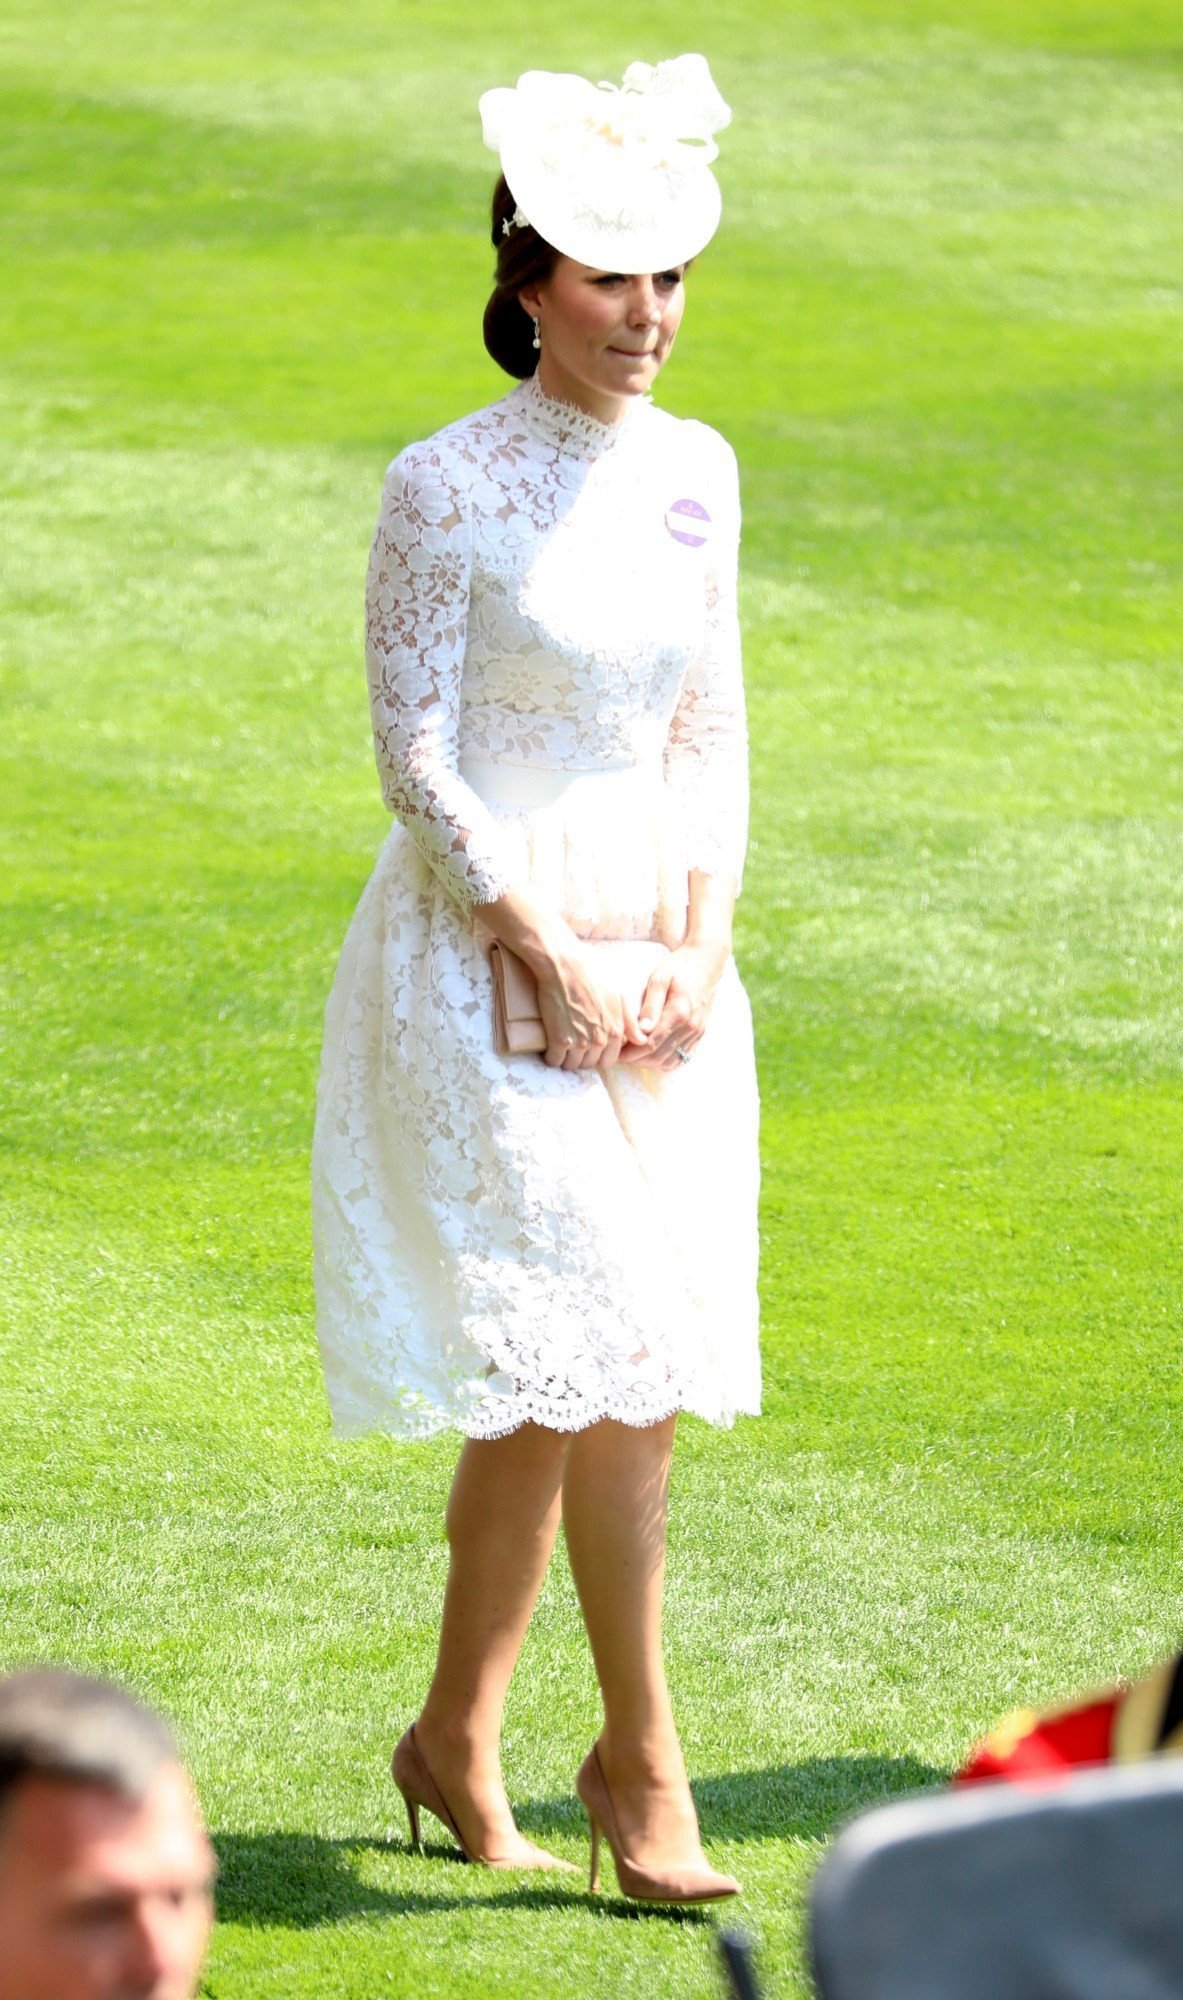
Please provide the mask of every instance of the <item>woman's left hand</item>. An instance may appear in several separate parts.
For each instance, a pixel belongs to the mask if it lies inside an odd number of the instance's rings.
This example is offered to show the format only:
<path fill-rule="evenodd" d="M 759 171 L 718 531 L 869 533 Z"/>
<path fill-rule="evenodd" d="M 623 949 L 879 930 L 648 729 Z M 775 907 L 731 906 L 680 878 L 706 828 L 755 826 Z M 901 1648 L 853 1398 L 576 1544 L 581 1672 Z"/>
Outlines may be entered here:
<path fill-rule="evenodd" d="M 729 950 L 698 944 L 685 944 L 670 953 L 647 983 L 640 1010 L 640 1027 L 648 1032 L 642 1043 L 627 1042 L 621 1050 L 619 1062 L 671 1072 L 684 1066 L 706 1029 L 714 994 L 730 954 Z"/>

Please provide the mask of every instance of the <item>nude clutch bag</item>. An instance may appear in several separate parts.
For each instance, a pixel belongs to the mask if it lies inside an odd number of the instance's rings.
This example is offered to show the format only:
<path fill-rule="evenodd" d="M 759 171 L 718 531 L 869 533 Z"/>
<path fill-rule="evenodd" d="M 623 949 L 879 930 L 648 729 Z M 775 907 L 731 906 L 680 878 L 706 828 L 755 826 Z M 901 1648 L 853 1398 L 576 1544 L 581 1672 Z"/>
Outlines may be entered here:
<path fill-rule="evenodd" d="M 493 1023 L 495 1052 L 504 1056 L 543 1052 L 548 1043 L 540 1012 L 537 980 L 528 966 L 508 947 L 495 938 L 487 946 L 493 984 Z M 650 940 L 588 940 L 589 947 L 598 954 L 612 954 L 612 971 L 625 989 L 635 986 L 638 1007 L 652 970 L 668 952 L 668 947 Z"/>

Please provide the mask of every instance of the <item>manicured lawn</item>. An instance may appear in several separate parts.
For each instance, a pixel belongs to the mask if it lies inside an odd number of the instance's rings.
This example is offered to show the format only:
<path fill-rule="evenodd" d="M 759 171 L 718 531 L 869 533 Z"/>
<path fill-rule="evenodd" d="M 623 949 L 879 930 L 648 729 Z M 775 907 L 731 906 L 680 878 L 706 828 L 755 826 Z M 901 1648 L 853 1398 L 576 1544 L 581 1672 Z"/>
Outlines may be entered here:
<path fill-rule="evenodd" d="M 307 1161 L 321 1010 L 343 931 L 385 827 L 372 769 L 360 658 L 361 581 L 383 468 L 398 446 L 499 392 L 478 340 L 489 267 L 476 93 L 539 64 L 617 78 L 627 61 L 702 47 L 737 115 L 724 141 L 725 231 L 693 274 L 689 317 L 661 399 L 722 427 L 742 462 L 755 814 L 740 952 L 757 1013 L 764 1106 L 767 1415 L 725 1436 L 688 1424 L 676 1461 L 670 1659 L 711 1853 L 740 1875 L 771 1994 L 805 1992 L 801 1899 L 823 1841 L 852 1809 L 940 1779 L 999 1711 L 1142 1668 L 1181 1637 L 1178 1561 L 1183 1010 L 1183 785 L 1180 781 L 1180 66 L 1174 9 L 1162 0 L 847 0 L 843 6 L 602 5 L 589 25 L 512 4 L 487 15 L 446 0 L 0 6 L 2 677 L 3 1238 L 1 1665 L 42 1654 L 125 1675 L 178 1717 L 224 1863 L 221 1917 L 203 1990 L 219 2000 L 713 1993 L 712 1921 L 500 1879 L 407 1852 L 385 1761 L 425 1682 L 445 1558 L 439 1519 L 455 1446 L 330 1445 L 311 1325 Z M 563 1565 L 551 1577 L 514 1692 L 506 1764 L 522 1823 L 577 1861 L 587 1852 L 571 1780 L 596 1726 L 595 1689 Z"/>

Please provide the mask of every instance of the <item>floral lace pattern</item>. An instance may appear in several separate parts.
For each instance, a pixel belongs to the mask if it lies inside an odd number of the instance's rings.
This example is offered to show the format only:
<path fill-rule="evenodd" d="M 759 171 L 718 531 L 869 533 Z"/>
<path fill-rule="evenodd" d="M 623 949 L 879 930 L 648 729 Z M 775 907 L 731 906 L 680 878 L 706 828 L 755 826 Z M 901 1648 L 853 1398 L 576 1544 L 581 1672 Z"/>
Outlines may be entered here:
<path fill-rule="evenodd" d="M 449 1425 L 475 1436 L 496 1436 L 529 1420 L 568 1431 L 607 1416 L 643 1424 L 685 1407 L 719 1424 L 759 1405 L 755 1278 L 756 1094 L 747 998 L 730 965 L 694 1062 L 675 1076 L 629 1069 L 575 1074 L 492 1051 L 490 981 L 478 923 L 480 905 L 527 881 L 584 934 L 678 937 L 684 918 L 687 870 L 740 874 L 746 830 L 746 748 L 735 602 L 738 496 L 733 454 L 715 433 L 638 402 L 613 426 L 543 396 L 534 380 L 398 456 L 387 475 L 367 578 L 367 658 L 375 748 L 384 799 L 396 818 L 349 930 L 327 1006 L 312 1163 L 318 1329 L 336 1430 L 422 1435 Z"/>
<path fill-rule="evenodd" d="M 367 655 L 376 754 L 385 803 L 400 817 L 461 906 L 494 899 L 509 885 L 509 858 L 495 825 L 457 771 L 465 758 L 574 769 L 608 768 L 662 755 L 693 868 L 740 875 L 746 834 L 747 763 L 735 598 L 738 499 L 734 457 L 717 434 L 641 403 L 613 426 L 543 396 L 532 379 L 497 404 L 402 452 L 387 475 L 367 583 Z M 709 516 L 701 546 L 680 542 L 665 524 L 671 507 L 697 499 Z"/>

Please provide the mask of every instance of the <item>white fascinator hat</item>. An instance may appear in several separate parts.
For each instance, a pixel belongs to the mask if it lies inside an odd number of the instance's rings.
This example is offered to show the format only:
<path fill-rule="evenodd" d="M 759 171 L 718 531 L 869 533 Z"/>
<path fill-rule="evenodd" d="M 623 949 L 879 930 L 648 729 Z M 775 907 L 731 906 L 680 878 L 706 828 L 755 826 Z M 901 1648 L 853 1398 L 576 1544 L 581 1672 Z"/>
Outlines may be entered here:
<path fill-rule="evenodd" d="M 714 85 L 705 57 L 689 53 L 655 65 L 631 63 L 620 86 L 593 83 L 575 74 L 528 71 L 513 88 L 492 88 L 479 98 L 484 143 L 499 154 L 504 177 L 518 207 L 512 225 L 528 224 L 559 252 L 594 268 L 630 273 L 661 270 L 697 255 L 715 233 L 721 212 L 721 193 L 710 167 L 719 152 L 712 135 L 730 122 L 731 112 Z"/>

